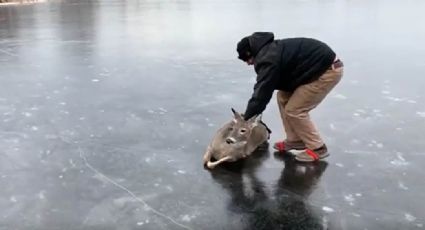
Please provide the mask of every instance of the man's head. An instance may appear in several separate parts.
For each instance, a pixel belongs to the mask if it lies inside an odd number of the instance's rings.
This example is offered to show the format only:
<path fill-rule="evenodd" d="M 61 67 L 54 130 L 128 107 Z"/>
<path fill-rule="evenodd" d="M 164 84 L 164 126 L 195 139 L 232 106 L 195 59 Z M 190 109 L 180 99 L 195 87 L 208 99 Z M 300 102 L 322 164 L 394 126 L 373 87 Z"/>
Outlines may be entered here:
<path fill-rule="evenodd" d="M 253 65 L 254 63 L 254 59 L 252 54 L 251 47 L 249 41 L 249 37 L 245 37 L 239 41 L 237 45 L 238 58 L 245 62 L 249 65 Z"/>
<path fill-rule="evenodd" d="M 254 59 L 263 47 L 268 44 L 274 41 L 274 34 L 270 32 L 256 32 L 251 35 L 243 38 L 238 42 L 237 46 L 238 58 L 242 60 L 248 64 L 249 65 L 253 65 L 254 63 Z"/>

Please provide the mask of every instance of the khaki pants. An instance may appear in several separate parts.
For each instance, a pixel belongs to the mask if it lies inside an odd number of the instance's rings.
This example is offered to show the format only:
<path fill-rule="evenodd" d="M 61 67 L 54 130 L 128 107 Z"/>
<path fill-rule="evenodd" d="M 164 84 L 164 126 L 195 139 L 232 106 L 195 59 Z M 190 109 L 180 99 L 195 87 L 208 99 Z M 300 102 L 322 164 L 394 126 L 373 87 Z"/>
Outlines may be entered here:
<path fill-rule="evenodd" d="M 317 80 L 299 87 L 293 92 L 278 91 L 277 96 L 278 105 L 286 134 L 287 141 L 302 141 L 306 144 L 307 148 L 314 150 L 322 146 L 324 143 L 320 136 L 316 127 L 310 119 L 309 112 L 317 106 L 340 80 L 343 74 L 343 67 L 336 69 L 329 69 Z"/>

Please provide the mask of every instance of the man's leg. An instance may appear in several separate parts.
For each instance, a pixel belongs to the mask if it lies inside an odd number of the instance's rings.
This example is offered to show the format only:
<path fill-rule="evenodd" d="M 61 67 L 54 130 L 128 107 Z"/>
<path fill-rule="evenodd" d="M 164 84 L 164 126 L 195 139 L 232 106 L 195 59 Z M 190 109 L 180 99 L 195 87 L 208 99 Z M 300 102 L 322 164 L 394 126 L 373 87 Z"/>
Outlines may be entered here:
<path fill-rule="evenodd" d="M 296 133 L 291 126 L 291 125 L 288 120 L 285 111 L 285 107 L 287 104 L 290 98 L 292 93 L 278 90 L 277 95 L 277 100 L 280 113 L 284 128 L 286 135 L 286 140 L 289 141 L 294 142 L 301 141 L 301 139 Z"/>
<path fill-rule="evenodd" d="M 308 149 L 315 150 L 323 146 L 324 143 L 319 134 L 318 130 L 310 119 L 309 112 L 319 104 L 341 79 L 343 72 L 343 68 L 340 68 L 332 70 L 328 70 L 317 80 L 308 84 L 298 87 L 291 96 L 284 109 L 287 121 L 290 123 L 293 130 L 301 139 L 306 145 Z"/>

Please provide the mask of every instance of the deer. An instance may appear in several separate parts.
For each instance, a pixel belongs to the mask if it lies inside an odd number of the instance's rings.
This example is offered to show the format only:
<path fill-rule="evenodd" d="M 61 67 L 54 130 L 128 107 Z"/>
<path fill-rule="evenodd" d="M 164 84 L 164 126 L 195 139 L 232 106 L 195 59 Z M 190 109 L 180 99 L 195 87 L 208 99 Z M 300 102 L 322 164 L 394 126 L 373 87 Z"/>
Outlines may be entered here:
<path fill-rule="evenodd" d="M 271 132 L 265 124 L 261 121 L 262 115 L 257 115 L 247 120 L 245 120 L 243 116 L 232 108 L 232 110 L 234 117 L 230 122 L 225 123 L 222 127 L 218 129 L 212 140 L 208 146 L 203 157 L 203 163 L 208 169 L 212 169 L 224 162 L 234 162 L 238 160 L 243 159 L 249 156 L 257 149 L 268 141 Z"/>

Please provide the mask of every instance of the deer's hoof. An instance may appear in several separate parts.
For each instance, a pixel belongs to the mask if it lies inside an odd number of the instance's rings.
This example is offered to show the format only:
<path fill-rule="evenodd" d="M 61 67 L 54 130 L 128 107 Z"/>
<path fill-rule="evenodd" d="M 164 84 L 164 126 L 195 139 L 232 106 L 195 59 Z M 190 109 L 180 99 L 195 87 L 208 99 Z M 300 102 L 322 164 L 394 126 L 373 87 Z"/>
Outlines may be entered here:
<path fill-rule="evenodd" d="M 206 165 L 207 167 L 207 168 L 211 169 L 215 168 L 216 164 L 215 164 L 210 161 L 208 161 Z"/>

